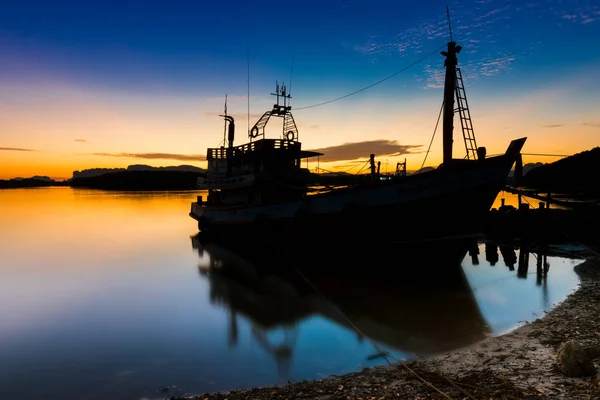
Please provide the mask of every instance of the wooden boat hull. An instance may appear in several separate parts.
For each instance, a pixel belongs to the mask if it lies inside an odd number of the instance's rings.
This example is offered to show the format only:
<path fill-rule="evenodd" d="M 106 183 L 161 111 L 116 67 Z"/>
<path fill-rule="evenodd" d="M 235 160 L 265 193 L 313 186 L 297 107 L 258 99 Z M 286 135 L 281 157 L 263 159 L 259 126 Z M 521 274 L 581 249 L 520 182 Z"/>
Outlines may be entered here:
<path fill-rule="evenodd" d="M 193 203 L 190 216 L 198 221 L 201 232 L 230 239 L 257 240 L 306 238 L 374 235 L 386 239 L 398 239 L 409 238 L 417 240 L 477 231 L 484 216 L 489 211 L 507 176 L 525 140 L 520 139 L 512 142 L 507 154 L 478 161 L 458 161 L 451 166 L 386 182 L 376 182 L 320 195 L 308 196 L 298 201 L 253 206 L 231 207 L 213 207 L 199 203 Z"/>

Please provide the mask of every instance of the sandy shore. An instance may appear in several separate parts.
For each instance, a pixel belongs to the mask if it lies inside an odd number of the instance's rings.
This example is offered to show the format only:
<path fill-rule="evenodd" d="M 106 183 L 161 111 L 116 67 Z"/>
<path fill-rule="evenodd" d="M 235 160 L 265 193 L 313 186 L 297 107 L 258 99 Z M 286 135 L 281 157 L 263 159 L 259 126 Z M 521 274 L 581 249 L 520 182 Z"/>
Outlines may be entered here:
<path fill-rule="evenodd" d="M 577 340 L 583 347 L 600 349 L 600 258 L 594 256 L 574 268 L 581 279 L 580 287 L 562 303 L 540 319 L 519 328 L 505 335 L 492 337 L 471 346 L 404 364 L 396 363 L 389 366 L 366 369 L 359 372 L 313 381 L 298 382 L 284 386 L 259 388 L 221 393 L 203 394 L 185 399 L 227 399 L 231 400 L 246 399 L 403 399 L 516 399 L 538 398 L 600 399 L 600 381 L 597 377 L 569 378 L 556 371 L 555 366 L 557 349 L 564 341 Z M 595 367 L 599 367 L 600 358 L 595 358 Z"/>

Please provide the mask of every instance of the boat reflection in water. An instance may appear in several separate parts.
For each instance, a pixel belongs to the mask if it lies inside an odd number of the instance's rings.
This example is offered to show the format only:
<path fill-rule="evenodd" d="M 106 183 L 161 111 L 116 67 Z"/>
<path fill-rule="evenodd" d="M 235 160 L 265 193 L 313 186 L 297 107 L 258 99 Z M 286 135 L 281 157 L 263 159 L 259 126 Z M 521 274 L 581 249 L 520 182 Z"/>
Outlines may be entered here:
<path fill-rule="evenodd" d="M 237 248 L 233 251 L 213 242 L 204 242 L 199 236 L 192 237 L 192 245 L 208 263 L 199 265 L 200 274 L 210 281 L 210 302 L 223 305 L 230 310 L 229 344 L 234 345 L 238 342 L 238 317 L 242 316 L 250 322 L 254 339 L 276 358 L 281 376 L 289 376 L 289 364 L 293 354 L 297 325 L 312 316 L 319 316 L 356 332 L 358 341 L 364 340 L 363 334 L 382 347 L 395 352 L 423 355 L 440 352 L 467 345 L 485 338 L 490 333 L 462 270 L 460 263 L 474 241 L 424 243 L 419 246 L 399 244 L 364 248 L 348 245 L 342 248 L 328 246 L 328 251 L 306 248 L 289 256 L 289 249 L 278 248 L 254 250 Z M 267 340 L 269 331 L 284 328 L 283 343 L 274 346 Z"/>

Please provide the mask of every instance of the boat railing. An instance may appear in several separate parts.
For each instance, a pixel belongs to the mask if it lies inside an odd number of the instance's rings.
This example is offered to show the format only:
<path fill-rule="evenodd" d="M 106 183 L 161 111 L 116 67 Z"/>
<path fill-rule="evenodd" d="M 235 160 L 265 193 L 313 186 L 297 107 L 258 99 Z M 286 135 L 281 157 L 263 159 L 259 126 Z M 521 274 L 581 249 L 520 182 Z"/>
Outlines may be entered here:
<path fill-rule="evenodd" d="M 247 186 L 253 184 L 256 178 L 253 174 L 248 174 L 248 175 L 232 177 L 214 178 L 203 178 L 201 177 L 197 179 L 197 188 L 201 189 L 220 188 L 242 186 Z"/>
<path fill-rule="evenodd" d="M 294 141 L 290 141 L 286 139 L 263 139 L 234 147 L 231 150 L 225 147 L 215 148 L 209 148 L 207 154 L 207 160 L 216 159 L 224 159 L 228 157 L 228 153 L 234 156 L 259 150 L 278 149 L 286 149 L 299 146 L 299 143 Z"/>

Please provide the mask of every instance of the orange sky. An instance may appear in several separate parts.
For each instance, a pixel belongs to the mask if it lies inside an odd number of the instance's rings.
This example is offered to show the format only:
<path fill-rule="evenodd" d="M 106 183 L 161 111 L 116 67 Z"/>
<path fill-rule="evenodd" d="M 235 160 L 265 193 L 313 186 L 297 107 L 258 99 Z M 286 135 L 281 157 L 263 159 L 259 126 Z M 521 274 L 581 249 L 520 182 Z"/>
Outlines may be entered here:
<path fill-rule="evenodd" d="M 446 3 L 386 3 L 384 8 L 362 1 L 319 3 L 319 13 L 283 2 L 276 9 L 265 4 L 245 4 L 233 9 L 224 2 L 191 3 L 177 7 L 158 5 L 140 8 L 130 5 L 37 2 L 34 14 L 30 3 L 11 2 L 4 7 L 0 40 L 0 179 L 45 175 L 57 179 L 70 178 L 75 170 L 146 164 L 157 166 L 189 164 L 203 167 L 207 147 L 218 147 L 222 139 L 224 96 L 228 95 L 228 113 L 236 118 L 237 145 L 247 142 L 249 92 L 251 125 L 274 104 L 275 81 L 289 83 L 294 114 L 304 149 L 320 149 L 335 162 L 321 162 L 322 168 L 356 171 L 371 152 L 375 153 L 385 173 L 406 157 L 409 171 L 420 168 L 434 128 L 442 98 L 445 59 L 439 54 L 449 39 L 448 12 L 452 23 L 452 37 L 462 49 L 457 58 L 464 80 L 478 146 L 486 146 L 488 155 L 504 152 L 512 138 L 528 137 L 523 153 L 573 154 L 598 146 L 600 130 L 600 53 L 594 50 L 600 36 L 600 5 L 586 0 L 547 3 L 509 4 L 502 0 L 457 1 L 447 10 Z M 436 166 L 441 163 L 441 126 L 425 165 Z M 254 21 L 283 16 L 294 29 L 279 29 Z M 455 128 L 455 157 L 464 156 L 461 131 Z M 524 156 L 524 162 L 552 162 L 560 157 Z M 274 127 L 269 137 L 280 137 L 281 131 Z M 338 98 L 342 100 L 302 109 Z M 224 21 L 214 15 L 228 15 Z"/>
<path fill-rule="evenodd" d="M 45 175 L 58 179 L 70 178 L 74 170 L 101 167 L 125 167 L 132 164 L 146 164 L 156 166 L 189 164 L 203 167 L 207 147 L 217 147 L 222 139 L 223 121 L 218 115 L 223 109 L 223 98 L 167 92 L 155 97 L 45 78 L 34 82 L 2 82 L 0 113 L 2 128 L 0 135 L 0 179 Z M 478 146 L 486 146 L 489 155 L 504 152 L 510 140 L 524 136 L 528 137 L 523 153 L 573 154 L 597 146 L 600 129 L 600 117 L 597 112 L 600 101 L 600 91 L 586 90 L 597 82 L 600 63 L 596 62 L 558 76 L 555 82 L 527 87 L 508 87 L 503 91 L 487 92 L 479 82 L 466 86 Z M 382 162 L 382 172 L 394 170 L 396 162 L 407 159 L 409 171 L 420 168 L 434 128 L 440 105 L 441 88 L 426 87 L 412 97 L 388 95 L 366 95 L 316 108 L 294 112 L 304 149 L 325 149 L 348 143 L 364 143 L 364 158 L 373 151 Z M 247 97 L 229 95 L 228 112 L 236 117 L 237 135 L 236 144 L 247 142 Z M 252 125 L 263 111 L 270 109 L 273 99 L 254 95 L 251 99 Z M 441 124 L 426 164 L 435 166 L 441 163 Z M 347 159 L 331 163 L 321 162 L 321 168 L 347 170 L 358 155 L 350 154 Z M 464 153 L 461 131 L 455 129 L 455 155 L 461 157 Z M 554 162 L 556 157 L 525 156 L 524 162 Z M 279 137 L 280 121 L 272 120 L 270 137 Z M 409 154 L 392 155 L 394 147 L 413 146 Z M 389 144 L 388 155 L 378 152 L 377 141 Z M 317 162 L 310 162 L 308 167 L 315 168 Z M 263 87 L 262 91 L 268 94 L 271 88 Z"/>

